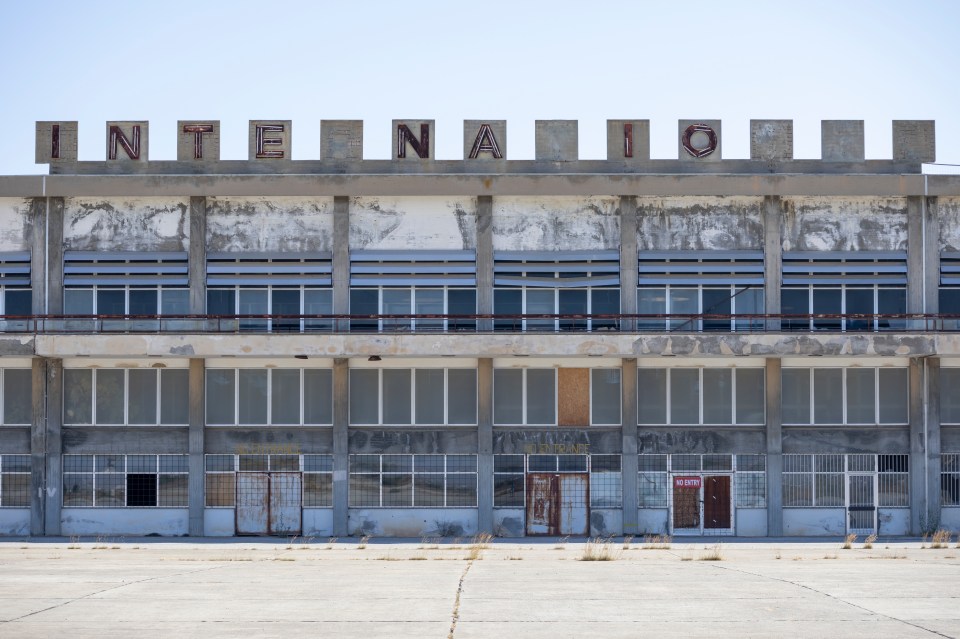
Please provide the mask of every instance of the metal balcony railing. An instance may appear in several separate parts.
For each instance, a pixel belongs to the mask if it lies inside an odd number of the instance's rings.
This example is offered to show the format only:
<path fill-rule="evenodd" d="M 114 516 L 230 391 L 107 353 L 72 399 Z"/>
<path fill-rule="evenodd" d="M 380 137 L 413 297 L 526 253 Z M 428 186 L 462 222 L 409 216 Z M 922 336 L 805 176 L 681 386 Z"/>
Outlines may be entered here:
<path fill-rule="evenodd" d="M 619 332 L 635 334 L 694 333 L 726 333 L 749 334 L 804 332 L 814 333 L 879 332 L 939 333 L 960 331 L 960 315 L 928 314 L 841 314 L 777 315 L 751 314 L 726 315 L 704 314 L 529 314 L 517 315 L 483 314 L 460 315 L 446 314 L 398 314 L 364 315 L 337 314 L 333 315 L 58 315 L 0 316 L 0 334 L 155 334 L 168 333 L 191 334 L 288 333 L 314 334 L 415 333 L 602 333 Z"/>

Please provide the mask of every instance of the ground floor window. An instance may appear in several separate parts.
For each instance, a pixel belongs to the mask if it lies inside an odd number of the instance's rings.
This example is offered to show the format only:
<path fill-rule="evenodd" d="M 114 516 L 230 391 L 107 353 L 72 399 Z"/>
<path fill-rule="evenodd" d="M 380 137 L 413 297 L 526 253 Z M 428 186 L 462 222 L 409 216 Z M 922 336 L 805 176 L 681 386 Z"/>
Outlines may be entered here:
<path fill-rule="evenodd" d="M 909 507 L 909 456 L 904 454 L 788 454 L 783 456 L 783 507 L 788 508 L 817 507 L 848 507 L 848 501 L 856 507 Z"/>
<path fill-rule="evenodd" d="M 622 456 L 617 454 L 577 455 L 508 455 L 494 455 L 494 506 L 523 508 L 526 504 L 525 497 L 525 475 L 532 473 L 589 473 L 589 501 L 591 508 L 622 508 Z"/>
<path fill-rule="evenodd" d="M 136 454 L 80 455 L 63 455 L 63 507 L 187 507 L 189 465 L 187 455 L 152 455 Z"/>
<path fill-rule="evenodd" d="M 349 506 L 356 507 L 477 507 L 477 455 L 464 455 L 356 454 L 349 457 L 350 480 L 349 489 Z"/>
<path fill-rule="evenodd" d="M 0 508 L 7 507 L 30 507 L 30 482 L 31 470 L 30 455 L 24 454 L 9 454 L 0 456 Z"/>
<path fill-rule="evenodd" d="M 209 454 L 205 457 L 205 506 L 212 508 L 232 508 L 236 506 L 237 472 L 262 473 L 302 473 L 302 489 L 301 502 L 303 507 L 311 508 L 320 507 L 332 507 L 333 481 L 333 456 L 328 454 L 271 454 L 257 455 Z"/>
<path fill-rule="evenodd" d="M 948 453 L 941 455 L 941 506 L 960 506 L 960 453 Z"/>

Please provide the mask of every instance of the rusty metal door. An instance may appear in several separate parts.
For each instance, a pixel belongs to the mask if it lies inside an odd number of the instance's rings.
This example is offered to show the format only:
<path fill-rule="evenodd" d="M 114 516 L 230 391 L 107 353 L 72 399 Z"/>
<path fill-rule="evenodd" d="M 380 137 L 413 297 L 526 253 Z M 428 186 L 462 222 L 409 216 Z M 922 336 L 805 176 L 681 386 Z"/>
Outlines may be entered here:
<path fill-rule="evenodd" d="M 705 476 L 704 481 L 704 518 L 703 525 L 704 529 L 731 529 L 731 476 Z"/>
<path fill-rule="evenodd" d="M 302 475 L 298 472 L 276 472 L 270 474 L 269 529 L 271 535 L 283 535 L 300 534 L 301 530 L 302 510 Z"/>
<path fill-rule="evenodd" d="M 589 475 L 585 473 L 529 473 L 527 477 L 526 535 L 575 535 L 584 536 L 589 534 Z"/>
<path fill-rule="evenodd" d="M 237 476 L 236 505 L 235 513 L 236 521 L 236 534 L 241 535 L 266 535 L 269 530 L 269 488 L 270 482 L 268 473 L 252 472 L 239 472 Z"/>

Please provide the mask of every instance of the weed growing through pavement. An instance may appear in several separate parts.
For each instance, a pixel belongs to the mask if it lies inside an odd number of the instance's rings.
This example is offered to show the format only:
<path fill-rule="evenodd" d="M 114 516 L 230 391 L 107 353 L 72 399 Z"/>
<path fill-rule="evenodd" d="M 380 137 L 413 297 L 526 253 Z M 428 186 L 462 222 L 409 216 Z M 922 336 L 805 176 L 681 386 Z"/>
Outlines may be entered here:
<path fill-rule="evenodd" d="M 643 549 L 670 549 L 672 538 L 668 535 L 645 535 L 644 540 Z"/>
<path fill-rule="evenodd" d="M 559 538 L 557 545 L 553 547 L 556 550 L 564 550 L 569 540 L 569 536 Z"/>
<path fill-rule="evenodd" d="M 362 536 L 359 543 L 357 547 L 357 549 L 365 549 L 370 539 L 370 535 L 366 535 Z"/>
<path fill-rule="evenodd" d="M 326 547 L 327 551 L 328 550 L 332 549 L 334 545 L 338 542 L 338 538 L 336 537 L 330 537 L 328 540 L 328 544 Z"/>
<path fill-rule="evenodd" d="M 473 539 L 468 549 L 467 559 L 472 561 L 482 559 L 482 552 L 490 547 L 490 542 L 492 539 L 492 535 L 486 532 L 477 534 Z"/>
<path fill-rule="evenodd" d="M 619 554 L 614 550 L 614 545 L 610 539 L 593 538 L 595 539 L 588 539 L 584 546 L 581 554 L 578 559 L 581 561 L 614 561 L 619 558 Z"/>
<path fill-rule="evenodd" d="M 872 549 L 874 543 L 877 539 L 877 534 L 871 534 L 865 539 L 863 547 L 865 549 Z"/>
<path fill-rule="evenodd" d="M 623 544 L 622 546 L 623 550 L 630 550 L 631 544 L 634 537 L 632 536 L 624 536 L 623 540 Z"/>
<path fill-rule="evenodd" d="M 705 553 L 699 557 L 699 561 L 719 561 L 723 560 L 722 549 L 722 545 L 718 543 L 706 549 Z"/>
<path fill-rule="evenodd" d="M 851 549 L 853 544 L 857 538 L 856 534 L 851 533 L 846 536 L 844 541 L 841 547 L 843 549 Z"/>

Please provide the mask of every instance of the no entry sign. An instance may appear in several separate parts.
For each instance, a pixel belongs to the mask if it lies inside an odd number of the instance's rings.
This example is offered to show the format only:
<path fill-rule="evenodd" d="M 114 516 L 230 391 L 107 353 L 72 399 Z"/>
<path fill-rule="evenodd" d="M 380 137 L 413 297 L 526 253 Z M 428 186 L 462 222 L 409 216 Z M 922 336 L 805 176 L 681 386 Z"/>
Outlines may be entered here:
<path fill-rule="evenodd" d="M 674 487 L 679 488 L 694 488 L 699 489 L 701 486 L 701 477 L 697 476 L 674 476 Z"/>

